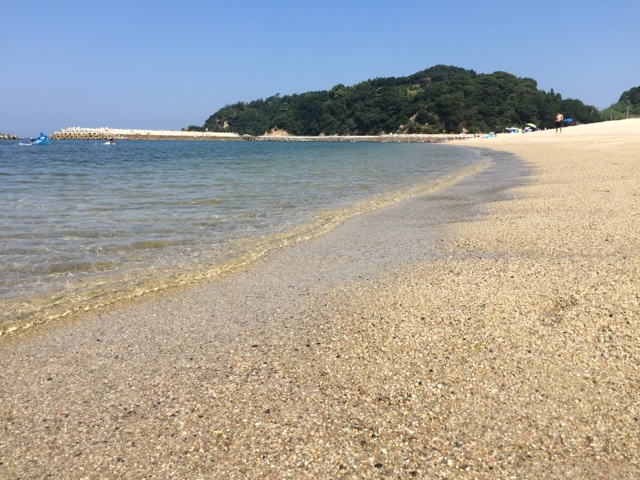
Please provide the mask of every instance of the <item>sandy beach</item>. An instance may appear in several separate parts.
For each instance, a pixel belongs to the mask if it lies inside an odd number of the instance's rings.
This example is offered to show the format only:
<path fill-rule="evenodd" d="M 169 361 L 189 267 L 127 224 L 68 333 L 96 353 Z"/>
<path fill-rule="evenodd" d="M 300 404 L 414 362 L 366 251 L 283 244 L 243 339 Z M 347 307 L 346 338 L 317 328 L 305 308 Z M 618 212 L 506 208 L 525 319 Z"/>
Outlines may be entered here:
<path fill-rule="evenodd" d="M 323 237 L 271 253 L 248 268 L 212 282 L 177 290 L 82 318 L 32 329 L 26 334 L 0 337 L 0 479 L 165 478 L 205 479 L 290 478 L 640 479 L 640 118 L 524 134 L 472 139 L 454 144 L 481 149 L 491 165 L 442 192 L 410 200 L 350 219 Z"/>

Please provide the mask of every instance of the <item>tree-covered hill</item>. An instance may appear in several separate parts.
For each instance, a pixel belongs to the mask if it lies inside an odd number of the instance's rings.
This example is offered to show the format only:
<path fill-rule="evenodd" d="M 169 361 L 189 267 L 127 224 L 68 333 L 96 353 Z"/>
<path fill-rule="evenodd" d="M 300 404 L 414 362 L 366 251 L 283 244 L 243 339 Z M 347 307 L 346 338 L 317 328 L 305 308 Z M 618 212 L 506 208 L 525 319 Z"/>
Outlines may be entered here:
<path fill-rule="evenodd" d="M 632 117 L 640 116 L 640 86 L 636 86 L 622 93 L 617 103 L 614 104 L 601 112 L 601 116 L 603 120 L 617 120 Z"/>
<path fill-rule="evenodd" d="M 563 99 L 559 93 L 539 91 L 535 79 L 520 78 L 505 72 L 482 74 L 452 66 L 438 65 L 406 77 L 379 78 L 365 81 L 352 86 L 336 85 L 331 90 L 281 96 L 277 94 L 269 98 L 227 105 L 209 117 L 202 127 L 190 126 L 188 130 L 202 130 L 257 135 L 276 129 L 284 130 L 293 135 L 315 136 L 320 135 L 372 135 L 386 133 L 478 133 L 503 130 L 509 127 L 522 127 L 529 122 L 541 127 L 552 127 L 557 110 L 583 124 L 600 120 L 597 108 L 573 99 Z"/>

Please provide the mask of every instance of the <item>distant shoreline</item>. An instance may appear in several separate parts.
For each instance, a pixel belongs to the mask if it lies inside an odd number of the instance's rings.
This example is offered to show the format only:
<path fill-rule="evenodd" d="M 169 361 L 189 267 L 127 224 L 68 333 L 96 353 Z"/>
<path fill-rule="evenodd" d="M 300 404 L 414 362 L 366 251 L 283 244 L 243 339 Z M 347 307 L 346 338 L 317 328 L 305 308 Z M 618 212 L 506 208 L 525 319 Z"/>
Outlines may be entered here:
<path fill-rule="evenodd" d="M 158 130 L 123 129 L 114 129 L 106 127 L 98 128 L 70 127 L 50 135 L 51 140 L 107 140 L 111 138 L 118 140 L 169 140 L 208 141 L 212 140 L 223 141 L 313 141 L 354 142 L 358 141 L 397 142 L 441 142 L 462 139 L 473 138 L 473 136 L 458 134 L 395 134 L 352 136 L 299 136 L 275 134 L 268 134 L 260 136 L 242 135 L 235 133 Z"/>

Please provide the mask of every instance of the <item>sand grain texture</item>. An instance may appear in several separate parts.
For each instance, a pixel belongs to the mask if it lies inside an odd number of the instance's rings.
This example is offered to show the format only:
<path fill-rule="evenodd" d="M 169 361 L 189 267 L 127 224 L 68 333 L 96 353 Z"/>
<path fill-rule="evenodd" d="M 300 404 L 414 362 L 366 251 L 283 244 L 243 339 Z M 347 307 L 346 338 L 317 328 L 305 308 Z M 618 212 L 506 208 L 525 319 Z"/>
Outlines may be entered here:
<path fill-rule="evenodd" d="M 496 165 L 442 193 L 412 200 L 352 219 L 321 239 L 275 252 L 251 267 L 229 277 L 21 337 L 0 339 L 1 378 L 0 383 L 0 478 L 640 478 L 640 258 L 640 119 L 528 134 L 469 140 L 466 148 L 483 148 Z M 500 157 L 500 150 L 518 155 L 524 166 Z"/>

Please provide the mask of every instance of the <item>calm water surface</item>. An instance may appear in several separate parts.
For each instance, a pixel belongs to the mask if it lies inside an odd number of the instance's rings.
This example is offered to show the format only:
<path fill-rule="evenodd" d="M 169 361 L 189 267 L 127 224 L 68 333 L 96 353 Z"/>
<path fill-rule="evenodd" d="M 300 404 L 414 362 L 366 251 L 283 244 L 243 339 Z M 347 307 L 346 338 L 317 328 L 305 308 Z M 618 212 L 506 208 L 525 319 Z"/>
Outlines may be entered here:
<path fill-rule="evenodd" d="M 211 277 L 237 265 L 248 263 L 269 249 L 316 236 L 349 217 L 446 182 L 447 176 L 482 162 L 478 154 L 470 150 L 434 144 L 404 143 L 119 141 L 115 146 L 93 141 L 56 141 L 47 146 L 20 146 L 18 142 L 1 141 L 0 152 L 0 332 L 154 291 Z"/>

